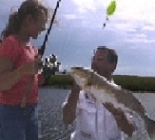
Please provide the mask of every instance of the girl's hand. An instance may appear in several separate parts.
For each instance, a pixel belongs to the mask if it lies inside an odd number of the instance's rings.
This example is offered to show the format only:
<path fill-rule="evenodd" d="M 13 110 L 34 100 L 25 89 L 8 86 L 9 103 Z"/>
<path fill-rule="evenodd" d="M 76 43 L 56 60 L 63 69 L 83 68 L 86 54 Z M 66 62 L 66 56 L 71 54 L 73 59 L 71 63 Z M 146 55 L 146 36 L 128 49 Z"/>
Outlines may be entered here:
<path fill-rule="evenodd" d="M 38 73 L 38 64 L 41 64 L 42 62 L 41 58 L 34 58 L 36 59 L 30 62 L 28 62 L 20 67 L 19 70 L 19 72 L 23 75 L 34 75 Z"/>
<path fill-rule="evenodd" d="M 42 86 L 45 82 L 45 78 L 43 74 L 39 73 L 41 74 L 38 74 L 38 86 Z"/>

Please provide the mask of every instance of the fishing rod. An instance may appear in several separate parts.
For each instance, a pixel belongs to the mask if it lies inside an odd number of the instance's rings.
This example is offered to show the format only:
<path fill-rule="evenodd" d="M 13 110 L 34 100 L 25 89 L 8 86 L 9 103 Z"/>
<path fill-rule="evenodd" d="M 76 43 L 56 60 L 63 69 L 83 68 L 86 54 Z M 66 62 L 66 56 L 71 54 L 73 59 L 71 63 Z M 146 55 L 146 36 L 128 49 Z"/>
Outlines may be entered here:
<path fill-rule="evenodd" d="M 42 58 L 44 54 L 46 47 L 46 42 L 48 41 L 48 37 L 52 28 L 54 21 L 57 11 L 58 7 L 59 9 L 59 4 L 61 1 L 62 0 L 58 0 L 55 8 L 54 11 L 50 24 L 50 25 L 45 36 L 44 41 L 40 49 L 38 49 L 38 58 Z M 29 95 L 32 88 L 33 83 L 34 79 L 34 75 L 32 76 L 31 76 L 29 81 L 26 87 L 26 89 L 22 99 L 21 108 L 25 108 L 26 107 L 26 103 L 28 95 Z M 39 65 L 40 69 L 42 66 L 43 65 Z"/>
<path fill-rule="evenodd" d="M 38 50 L 38 54 L 40 55 L 41 59 L 43 55 L 46 47 L 46 42 L 48 41 L 48 37 L 52 28 L 52 24 L 53 25 L 56 14 L 58 7 L 59 9 L 59 4 L 61 1 L 62 0 L 58 0 L 56 6 L 56 7 L 53 14 L 49 28 L 47 31 L 46 35 L 45 36 L 44 41 L 41 47 L 42 48 Z"/>

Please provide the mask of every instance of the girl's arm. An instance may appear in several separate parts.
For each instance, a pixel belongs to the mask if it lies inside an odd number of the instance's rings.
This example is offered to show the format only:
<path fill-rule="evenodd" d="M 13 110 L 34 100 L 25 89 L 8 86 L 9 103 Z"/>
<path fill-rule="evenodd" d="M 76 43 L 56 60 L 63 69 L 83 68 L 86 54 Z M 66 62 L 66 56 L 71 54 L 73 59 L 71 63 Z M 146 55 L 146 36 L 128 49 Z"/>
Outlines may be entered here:
<path fill-rule="evenodd" d="M 15 70 L 12 70 L 13 66 L 13 61 L 12 61 L 8 58 L 1 56 L 0 57 L 0 91 L 5 91 L 10 90 L 13 86 L 19 82 L 19 81 L 23 76 L 23 74 L 20 68 Z"/>

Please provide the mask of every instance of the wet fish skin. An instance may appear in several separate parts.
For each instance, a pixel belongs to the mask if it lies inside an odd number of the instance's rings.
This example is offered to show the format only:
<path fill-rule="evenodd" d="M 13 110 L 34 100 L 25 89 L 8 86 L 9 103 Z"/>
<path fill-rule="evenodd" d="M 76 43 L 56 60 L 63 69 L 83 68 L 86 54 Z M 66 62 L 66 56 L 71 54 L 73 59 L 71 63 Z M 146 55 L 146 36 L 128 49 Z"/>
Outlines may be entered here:
<path fill-rule="evenodd" d="M 144 122 L 144 127 L 147 131 L 150 137 L 150 138 L 154 136 L 155 128 L 155 126 L 150 126 L 152 127 L 150 128 L 154 130 L 149 130 L 150 122 L 152 123 L 152 121 L 145 115 L 146 111 L 142 105 L 138 100 L 132 93 L 131 91 L 122 89 L 117 86 L 112 85 L 107 79 L 99 75 L 95 72 L 93 70 L 82 68 L 84 67 L 72 67 L 71 70 L 71 75 L 76 81 L 78 78 L 77 84 L 78 84 L 85 90 L 89 92 L 87 93 L 93 94 L 93 95 L 96 99 L 102 101 L 100 102 L 104 103 L 107 101 L 104 99 L 106 96 L 105 97 L 106 92 L 107 94 L 108 99 L 110 96 L 112 103 L 113 103 L 115 107 L 125 108 L 135 112 L 136 113 L 141 117 Z M 82 79 L 81 81 L 79 80 Z M 103 98 L 102 97 L 103 94 Z M 96 95 L 97 94 L 99 95 Z"/>
<path fill-rule="evenodd" d="M 102 90 L 108 94 L 114 97 L 116 102 L 122 104 L 126 107 L 136 112 L 140 115 L 144 115 L 146 111 L 145 110 L 143 106 L 141 104 L 136 97 L 134 97 L 131 91 L 125 90 L 113 85 L 105 78 L 99 75 L 92 70 L 85 69 L 83 68 L 79 68 L 73 67 L 72 70 L 74 71 L 71 71 L 80 77 L 78 78 L 84 79 L 83 84 L 83 88 L 92 90 L 92 93 L 95 97 L 95 93 L 94 95 L 93 90 L 97 92 L 101 92 L 101 96 L 102 94 Z M 104 92 L 103 94 L 105 94 Z"/>

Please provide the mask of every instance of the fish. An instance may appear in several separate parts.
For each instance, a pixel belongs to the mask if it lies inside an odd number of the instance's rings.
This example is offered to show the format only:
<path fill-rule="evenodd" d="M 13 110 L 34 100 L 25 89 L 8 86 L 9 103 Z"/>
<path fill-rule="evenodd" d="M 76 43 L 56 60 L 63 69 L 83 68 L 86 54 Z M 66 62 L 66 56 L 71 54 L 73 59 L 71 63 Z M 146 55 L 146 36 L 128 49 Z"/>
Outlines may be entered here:
<path fill-rule="evenodd" d="M 146 111 L 145 109 L 138 99 L 133 95 L 132 91 L 126 90 L 127 89 L 122 89 L 121 86 L 115 84 L 110 82 L 104 77 L 98 74 L 93 70 L 88 68 L 80 67 L 71 67 L 70 75 L 80 87 L 80 88 L 84 90 L 89 94 L 90 94 L 98 101 L 102 103 L 105 103 L 109 102 L 113 104 L 115 108 L 120 108 L 123 110 L 127 110 L 131 112 L 133 112 L 138 115 L 141 119 L 142 124 L 141 125 L 147 132 L 148 137 L 151 139 L 155 136 L 155 125 L 153 125 L 151 124 L 155 124 L 155 121 L 149 119 L 147 115 L 146 116 Z M 151 130 L 150 131 L 150 126 L 151 126 Z"/>

